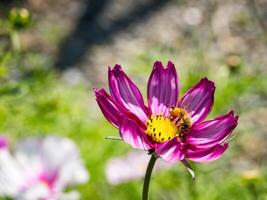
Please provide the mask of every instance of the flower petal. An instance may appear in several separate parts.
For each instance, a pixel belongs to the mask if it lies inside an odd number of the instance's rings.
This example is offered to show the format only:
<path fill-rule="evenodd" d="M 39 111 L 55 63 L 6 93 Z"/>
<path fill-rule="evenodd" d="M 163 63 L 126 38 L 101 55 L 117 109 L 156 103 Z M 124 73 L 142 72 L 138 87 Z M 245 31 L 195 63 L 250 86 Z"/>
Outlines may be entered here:
<path fill-rule="evenodd" d="M 225 114 L 211 120 L 194 125 L 193 126 L 190 132 L 187 137 L 187 142 L 195 146 L 204 148 L 211 147 L 224 141 L 229 137 L 236 126 L 237 126 L 238 122 L 238 116 L 234 116 L 234 114 L 232 111 L 227 114 Z"/>
<path fill-rule="evenodd" d="M 96 97 L 97 102 L 103 114 L 109 122 L 113 125 L 118 128 L 119 126 L 119 121 L 120 117 L 122 114 L 121 109 L 106 92 L 104 89 L 94 89 Z"/>
<path fill-rule="evenodd" d="M 222 145 L 218 144 L 211 148 L 207 148 L 199 149 L 192 151 L 188 151 L 186 154 L 186 158 L 188 158 L 190 160 L 197 162 L 206 162 L 213 161 L 221 157 L 222 155 L 228 147 L 228 144 L 224 144 Z"/>
<path fill-rule="evenodd" d="M 163 159 L 168 162 L 173 163 L 184 159 L 183 147 L 179 141 L 178 142 L 177 138 L 175 138 L 171 140 L 160 144 L 156 147 L 155 152 L 158 155 Z"/>
<path fill-rule="evenodd" d="M 26 179 L 33 177 L 39 177 L 39 181 L 42 181 L 51 186 L 51 189 L 58 191 L 62 191 L 67 186 L 81 183 L 85 183 L 88 179 L 89 175 L 80 158 L 79 152 L 76 146 L 70 139 L 57 136 L 48 136 L 44 138 L 38 138 L 34 137 L 28 138 L 24 140 L 17 144 L 15 157 L 18 162 L 23 170 L 22 174 L 23 173 L 26 177 Z M 30 184 L 26 189 L 30 191 L 32 186 Z"/>
<path fill-rule="evenodd" d="M 36 184 L 32 184 L 32 186 L 27 188 L 22 191 L 20 191 L 17 195 L 15 199 L 18 200 L 18 199 L 23 200 L 27 200 L 25 199 L 31 200 L 36 199 L 36 200 L 40 199 L 53 200 L 58 199 L 54 196 L 58 196 L 56 195 L 50 191 L 49 187 L 47 187 L 44 183 L 38 182 Z"/>
<path fill-rule="evenodd" d="M 5 149 L 7 149 L 9 147 L 9 143 L 7 138 L 3 136 L 0 136 L 0 150 Z"/>
<path fill-rule="evenodd" d="M 191 118 L 193 123 L 197 123 L 205 119 L 206 117 L 210 112 L 213 105 L 215 87 L 213 82 L 208 80 L 207 78 L 203 78 L 194 86 L 187 91 L 182 98 L 179 103 L 178 106 L 186 109 L 189 114 L 190 114 L 192 118 Z"/>
<path fill-rule="evenodd" d="M 21 186 L 25 181 L 25 170 L 21 168 L 21 167 L 17 161 L 11 154 L 8 148 L 4 149 L 1 149 L 0 152 L 0 196 L 7 196 L 15 198 L 16 196 L 20 191 L 19 191 Z"/>
<path fill-rule="evenodd" d="M 40 151 L 43 164 L 46 170 L 44 175 L 46 175 L 46 180 L 54 182 L 56 178 L 57 183 L 57 187 L 62 188 L 66 187 L 66 185 L 73 184 L 83 183 L 87 182 L 89 176 L 80 158 L 79 152 L 75 144 L 71 140 L 67 138 L 63 138 L 56 136 L 48 136 L 42 140 L 42 145 Z M 59 174 L 55 174 L 54 172 L 59 169 Z M 53 153 L 57 150 L 57 154 Z"/>
<path fill-rule="evenodd" d="M 174 64 L 169 61 L 167 66 L 168 67 L 164 68 L 161 62 L 157 61 L 154 64 L 153 70 L 151 74 L 149 79 L 147 88 L 148 102 L 149 107 L 152 113 L 156 115 L 159 114 L 168 115 L 169 111 L 169 107 L 177 104 L 179 90 L 178 85 L 178 78 Z"/>
<path fill-rule="evenodd" d="M 124 141 L 125 142 L 129 144 L 134 148 L 148 150 L 150 150 L 153 146 L 150 141 L 148 137 L 137 123 L 133 120 L 129 119 L 128 117 L 124 117 L 122 120 L 120 127 L 120 134 L 122 138 Z"/>
<path fill-rule="evenodd" d="M 140 91 L 139 90 L 135 84 L 128 78 L 126 74 L 122 71 L 121 66 L 117 65 L 115 65 L 113 69 L 109 69 L 109 86 L 111 95 L 114 99 L 119 104 L 127 109 L 131 112 L 135 114 L 141 121 L 145 122 L 147 119 L 148 111 L 145 105 L 144 106 L 144 101 Z"/>

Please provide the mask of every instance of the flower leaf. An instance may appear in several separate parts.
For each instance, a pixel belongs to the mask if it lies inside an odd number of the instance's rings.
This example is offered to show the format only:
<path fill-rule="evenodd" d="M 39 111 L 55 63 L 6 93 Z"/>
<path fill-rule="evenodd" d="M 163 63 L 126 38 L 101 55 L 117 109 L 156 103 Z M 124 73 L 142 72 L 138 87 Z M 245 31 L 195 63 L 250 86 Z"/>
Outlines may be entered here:
<path fill-rule="evenodd" d="M 187 170 L 190 174 L 192 177 L 194 181 L 195 179 L 195 173 L 189 162 L 185 159 L 183 160 L 182 161 L 183 165 L 185 166 Z"/>

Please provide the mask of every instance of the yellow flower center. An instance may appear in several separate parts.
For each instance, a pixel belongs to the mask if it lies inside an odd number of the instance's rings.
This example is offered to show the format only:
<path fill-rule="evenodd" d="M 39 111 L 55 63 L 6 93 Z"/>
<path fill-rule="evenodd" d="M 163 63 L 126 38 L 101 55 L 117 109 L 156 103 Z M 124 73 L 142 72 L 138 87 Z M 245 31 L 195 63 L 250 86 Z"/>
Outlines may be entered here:
<path fill-rule="evenodd" d="M 181 108 L 174 107 L 170 109 L 170 115 L 169 117 L 165 117 L 160 114 L 155 116 L 153 114 L 146 122 L 146 129 L 145 133 L 151 137 L 154 142 L 158 143 L 162 143 L 172 139 L 176 137 L 178 137 L 182 139 L 191 126 L 191 120 L 188 114 L 185 110 Z"/>

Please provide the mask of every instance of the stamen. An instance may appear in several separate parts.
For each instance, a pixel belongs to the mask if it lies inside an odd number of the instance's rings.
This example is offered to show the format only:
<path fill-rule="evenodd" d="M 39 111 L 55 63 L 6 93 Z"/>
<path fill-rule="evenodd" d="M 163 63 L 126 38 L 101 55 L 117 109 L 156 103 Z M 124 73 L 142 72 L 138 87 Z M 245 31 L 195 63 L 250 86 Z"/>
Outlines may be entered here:
<path fill-rule="evenodd" d="M 153 115 L 148 119 L 146 123 L 147 127 L 145 133 L 150 136 L 153 141 L 157 143 L 160 143 L 168 141 L 176 137 L 181 138 L 179 139 L 184 139 L 184 137 L 189 130 L 191 126 L 191 120 L 187 112 L 182 108 L 172 107 L 170 110 L 170 115 L 169 117 L 165 117 L 160 114 L 155 116 Z"/>
<path fill-rule="evenodd" d="M 159 143 L 167 141 L 177 136 L 178 130 L 178 128 L 173 121 L 168 118 L 166 118 L 161 115 L 156 115 L 158 116 L 151 116 L 151 120 L 152 122 L 148 127 L 147 125 L 146 134 L 147 134 L 151 137 L 154 142 Z"/>

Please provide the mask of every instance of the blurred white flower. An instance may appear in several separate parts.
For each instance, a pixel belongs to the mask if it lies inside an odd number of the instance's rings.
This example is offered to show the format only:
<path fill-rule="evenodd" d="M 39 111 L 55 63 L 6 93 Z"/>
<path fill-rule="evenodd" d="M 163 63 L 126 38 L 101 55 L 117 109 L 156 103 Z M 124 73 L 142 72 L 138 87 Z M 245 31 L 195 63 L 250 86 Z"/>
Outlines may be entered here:
<path fill-rule="evenodd" d="M 9 148 L 0 148 L 0 196 L 6 196 L 21 200 L 70 200 L 79 199 L 79 195 L 77 192 L 63 193 L 66 187 L 75 184 L 84 183 L 88 180 L 89 176 L 80 158 L 79 153 L 74 143 L 69 139 L 52 136 L 49 136 L 45 138 L 29 138 L 17 144 L 17 146 L 14 155 L 10 153 Z"/>
<path fill-rule="evenodd" d="M 143 178 L 145 175 L 147 165 L 149 161 L 150 157 L 149 155 L 143 153 L 143 151 L 130 151 L 127 155 L 120 157 L 110 159 L 107 164 L 106 167 L 105 171 L 107 180 L 110 184 L 115 185 Z M 155 171 L 166 169 L 171 166 L 171 165 L 159 159 L 156 163 L 155 166 Z"/>

